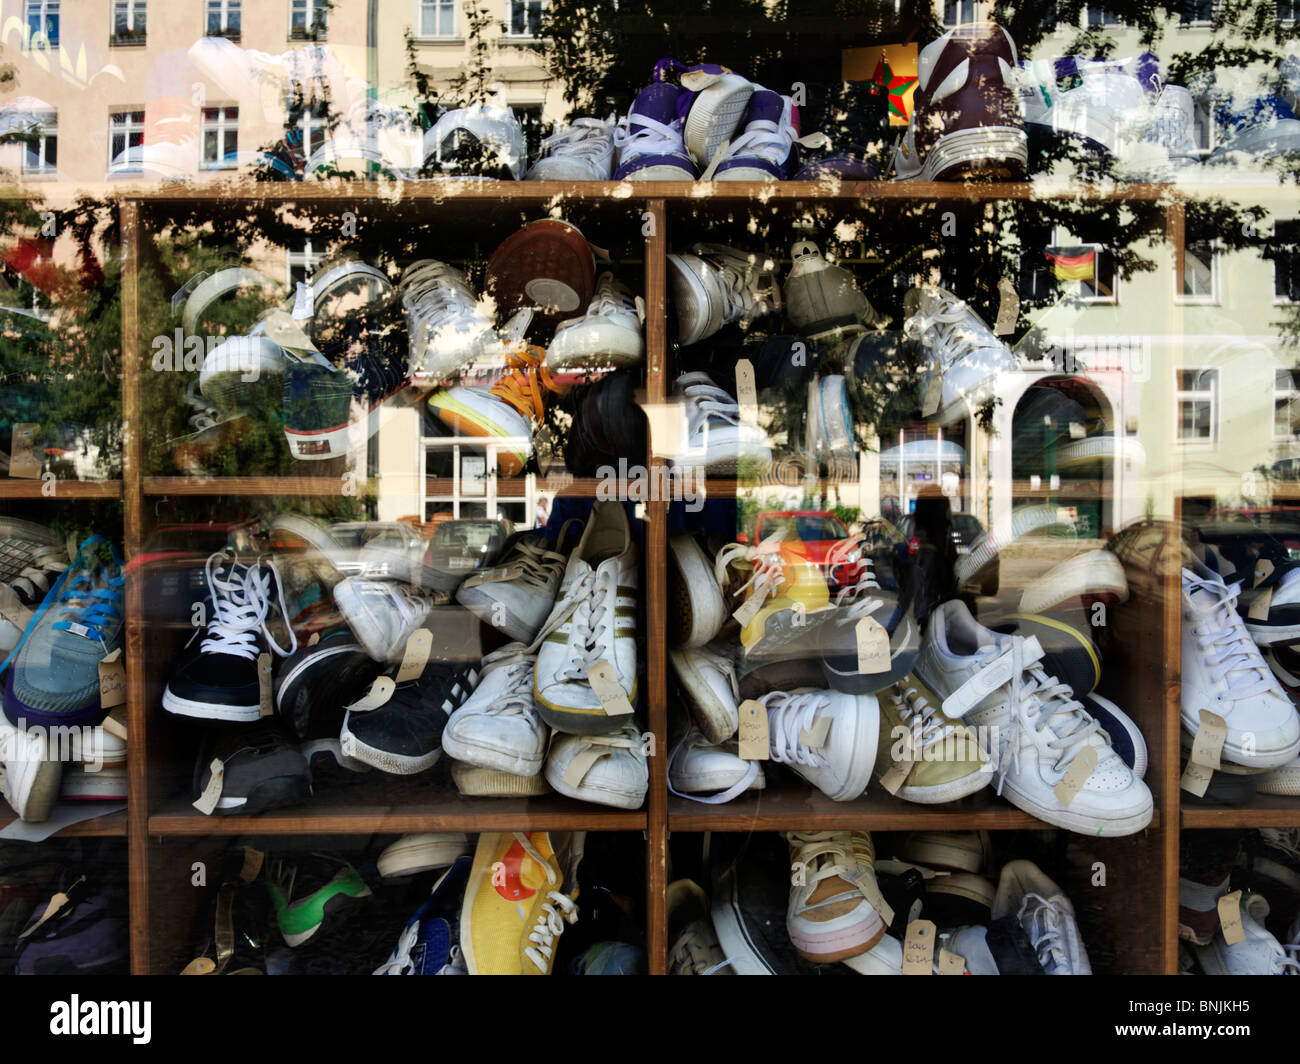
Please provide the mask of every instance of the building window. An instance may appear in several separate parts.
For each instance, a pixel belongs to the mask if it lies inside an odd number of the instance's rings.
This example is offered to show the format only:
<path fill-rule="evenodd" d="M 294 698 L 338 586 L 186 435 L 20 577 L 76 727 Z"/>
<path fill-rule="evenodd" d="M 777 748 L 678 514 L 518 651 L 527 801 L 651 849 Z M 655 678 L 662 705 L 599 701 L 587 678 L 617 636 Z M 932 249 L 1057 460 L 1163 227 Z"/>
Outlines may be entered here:
<path fill-rule="evenodd" d="M 1087 4 L 1086 9 L 1086 25 L 1090 28 L 1125 26 L 1125 21 L 1119 14 L 1105 6 L 1098 4 Z"/>
<path fill-rule="evenodd" d="M 1186 443 L 1213 443 L 1217 438 L 1219 379 L 1218 369 L 1176 369 L 1177 440 Z"/>
<path fill-rule="evenodd" d="M 421 0 L 419 16 L 419 36 L 424 37 L 454 37 L 456 33 L 456 0 Z"/>
<path fill-rule="evenodd" d="M 311 239 L 307 237 L 299 250 L 286 250 L 286 268 L 288 285 L 291 292 L 296 292 L 297 283 L 310 283 L 324 257 L 323 252 L 315 252 Z"/>
<path fill-rule="evenodd" d="M 1278 369 L 1275 373 L 1274 402 L 1274 438 L 1280 440 L 1294 440 L 1300 437 L 1300 370 Z"/>
<path fill-rule="evenodd" d="M 544 5 L 543 0 L 508 0 L 507 12 L 508 16 L 508 35 L 531 38 L 540 36 L 542 16 Z"/>
<path fill-rule="evenodd" d="M 1208 154 L 1216 145 L 1217 141 L 1214 114 L 1214 100 L 1209 97 L 1199 97 L 1194 100 L 1193 122 L 1194 126 L 1193 131 L 1195 143 L 1199 153 L 1203 155 Z"/>
<path fill-rule="evenodd" d="M 1185 245 L 1180 270 L 1181 280 L 1176 293 L 1175 302 L 1181 304 L 1215 304 L 1219 302 L 1219 254 L 1215 241 L 1208 239 L 1188 239 Z"/>
<path fill-rule="evenodd" d="M 147 16 L 145 0 L 114 0 L 113 9 L 113 27 L 110 44 L 115 46 L 130 45 L 142 45 L 146 43 L 146 20 Z"/>
<path fill-rule="evenodd" d="M 206 36 L 223 36 L 233 40 L 239 39 L 241 32 L 241 0 L 207 0 L 206 17 Z"/>
<path fill-rule="evenodd" d="M 1300 11 L 1300 0 L 1276 0 L 1275 4 L 1276 18 L 1279 23 L 1293 23 L 1297 21 L 1297 12 Z"/>
<path fill-rule="evenodd" d="M 238 107 L 233 107 L 203 108 L 202 131 L 202 169 L 222 169 L 235 167 L 238 147 Z"/>
<path fill-rule="evenodd" d="M 1278 241 L 1277 251 L 1273 257 L 1274 287 L 1274 302 L 1280 304 L 1300 302 L 1300 219 L 1274 221 L 1274 234 Z"/>
<path fill-rule="evenodd" d="M 1037 252 L 1026 251 L 1021 257 L 1019 293 L 1024 300 L 1039 304 L 1050 304 L 1065 296 L 1086 304 L 1118 304 L 1118 274 L 1113 256 L 1104 244 L 1081 242 L 1060 228 L 1050 229 L 1050 241 Z"/>
<path fill-rule="evenodd" d="M 945 0 L 944 9 L 944 25 L 951 27 L 981 21 L 979 9 L 981 5 L 978 0 Z"/>
<path fill-rule="evenodd" d="M 1212 23 L 1214 11 L 1215 0 L 1183 0 L 1180 22 L 1180 27 L 1184 28 L 1193 27 L 1209 27 Z"/>
<path fill-rule="evenodd" d="M 290 39 L 321 41 L 326 39 L 327 29 L 327 15 L 330 4 L 328 0 L 291 0 L 291 10 Z"/>
<path fill-rule="evenodd" d="M 111 112 L 109 127 L 109 169 L 114 172 L 137 171 L 141 167 L 144 135 L 144 122 L 145 114 L 143 110 Z"/>
<path fill-rule="evenodd" d="M 322 101 L 316 104 L 303 107 L 300 117 L 294 122 L 293 133 L 300 143 L 300 148 L 304 161 L 310 159 L 312 155 L 323 147 L 328 137 L 328 105 Z"/>
<path fill-rule="evenodd" d="M 29 131 L 25 145 L 22 166 L 23 174 L 32 176 L 53 175 L 57 172 L 58 151 L 57 144 L 57 117 L 52 111 L 35 116 L 40 124 Z"/>
<path fill-rule="evenodd" d="M 40 35 L 50 47 L 57 46 L 59 42 L 60 0 L 27 0 L 25 7 L 25 20 L 29 34 L 29 39 Z"/>

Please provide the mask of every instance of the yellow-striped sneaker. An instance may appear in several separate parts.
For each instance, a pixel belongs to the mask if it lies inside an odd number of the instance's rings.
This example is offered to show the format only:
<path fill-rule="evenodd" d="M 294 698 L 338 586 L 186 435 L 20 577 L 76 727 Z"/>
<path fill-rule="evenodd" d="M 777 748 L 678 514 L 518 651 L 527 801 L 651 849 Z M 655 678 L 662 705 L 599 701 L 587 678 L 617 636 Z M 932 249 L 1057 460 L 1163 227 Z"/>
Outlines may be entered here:
<path fill-rule="evenodd" d="M 715 573 L 719 585 L 726 585 L 728 566 L 737 561 L 749 564 L 751 575 L 739 590 L 744 593 L 744 602 L 734 614 L 741 625 L 742 664 L 755 664 L 799 656 L 816 650 L 815 633 L 820 624 L 834 614 L 824 573 L 799 539 L 787 540 L 778 533 L 755 545 L 733 544 L 723 548 L 715 558 Z"/>
<path fill-rule="evenodd" d="M 486 833 L 480 834 L 463 902 L 460 927 L 461 947 L 469 975 L 550 975 L 558 942 L 566 924 L 577 922 L 577 869 L 583 854 L 586 833 Z"/>
<path fill-rule="evenodd" d="M 865 832 L 787 832 L 792 872 L 786 926 L 792 944 L 801 955 L 819 964 L 839 961 L 866 953 L 880 941 L 886 930 L 885 922 L 868 899 L 868 893 L 879 895 L 874 872 L 875 849 L 870 835 Z"/>
<path fill-rule="evenodd" d="M 914 673 L 879 693 L 880 729 L 875 768 L 876 778 L 883 778 L 894 766 L 911 763 L 895 796 L 908 801 L 923 804 L 938 804 L 968 796 L 986 787 L 993 778 L 992 768 L 978 744 L 976 733 L 960 722 L 946 717 L 941 710 L 941 701 Z"/>

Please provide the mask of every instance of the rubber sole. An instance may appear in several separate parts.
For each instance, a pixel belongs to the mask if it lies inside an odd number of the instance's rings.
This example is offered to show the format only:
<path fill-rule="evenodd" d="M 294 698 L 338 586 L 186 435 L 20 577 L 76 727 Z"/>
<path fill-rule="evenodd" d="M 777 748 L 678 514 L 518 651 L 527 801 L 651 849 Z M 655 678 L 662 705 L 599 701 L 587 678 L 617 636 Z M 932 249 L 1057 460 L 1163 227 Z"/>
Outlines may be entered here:
<path fill-rule="evenodd" d="M 530 644 L 536 636 L 545 619 L 535 627 L 529 625 L 477 585 L 468 588 L 462 584 L 456 594 L 456 601 L 482 622 L 506 635 L 512 640 Z M 500 624 L 496 623 L 498 605 L 502 606 L 500 613 Z"/>
<path fill-rule="evenodd" d="M 969 775 L 945 784 L 920 787 L 910 787 L 906 785 L 899 788 L 896 796 L 904 800 L 918 804 L 940 804 L 961 799 L 979 792 L 989 785 L 993 778 L 992 767 L 984 767 L 976 770 Z"/>
<path fill-rule="evenodd" d="M 399 839 L 384 849 L 377 858 L 377 870 L 383 878 L 394 878 L 412 875 L 452 865 L 460 857 L 468 854 L 470 850 L 466 836 L 462 832 L 442 835 L 415 835 Z"/>
<path fill-rule="evenodd" d="M 438 747 L 426 754 L 414 756 L 400 754 L 371 746 L 357 739 L 349 726 L 351 713 L 345 719 L 340 736 L 340 748 L 345 755 L 386 773 L 397 775 L 414 775 L 433 767 L 441 757 L 442 749 Z"/>
<path fill-rule="evenodd" d="M 928 152 L 920 170 L 914 175 L 895 177 L 900 181 L 938 181 L 960 176 L 1011 179 L 1026 173 L 1028 157 L 1028 136 L 1024 130 L 1013 127 L 984 126 L 968 130 L 963 130 L 941 136 Z"/>
<path fill-rule="evenodd" d="M 873 912 L 872 917 L 853 927 L 833 933 L 804 933 L 787 923 L 787 928 L 791 943 L 802 956 L 814 963 L 832 963 L 842 961 L 869 951 L 883 938 L 886 928 L 879 914 Z"/>
<path fill-rule="evenodd" d="M 1017 791 L 1009 780 L 1003 786 L 1003 796 L 1018 808 L 1053 826 L 1095 837 L 1125 837 L 1136 833 L 1149 825 L 1153 816 L 1154 802 L 1150 799 L 1144 811 L 1108 820 L 1103 820 L 1095 816 L 1073 813 L 1067 808 L 1053 808 L 1044 806 L 1022 792 Z"/>
<path fill-rule="evenodd" d="M 449 758 L 468 765 L 495 770 L 514 776 L 534 776 L 541 772 L 545 763 L 545 748 L 532 757 L 512 751 L 506 751 L 476 743 L 458 741 L 447 729 L 441 740 L 443 750 Z"/>
<path fill-rule="evenodd" d="M 738 79 L 734 82 L 713 85 L 701 90 L 692 104 L 683 126 L 683 141 L 687 152 L 699 166 L 707 166 L 723 142 L 733 137 L 745 113 L 754 91 L 754 84 Z"/>
<path fill-rule="evenodd" d="M 739 723 L 738 711 L 733 717 L 704 678 L 690 663 L 686 654 L 681 651 L 669 650 L 668 655 L 672 670 L 687 697 L 687 702 L 693 718 L 708 741 L 714 744 L 722 743 L 736 733 Z"/>
<path fill-rule="evenodd" d="M 236 796 L 224 796 L 219 800 L 215 812 L 222 814 L 254 815 L 268 810 L 305 804 L 311 799 L 310 776 L 295 775 L 269 778 L 259 782 L 241 799 Z"/>
<path fill-rule="evenodd" d="M 172 714 L 197 719 L 206 719 L 230 722 L 256 722 L 260 717 L 260 704 L 237 706 L 200 702 L 183 698 L 172 693 L 170 688 L 165 688 L 162 700 L 163 709 Z"/>
<path fill-rule="evenodd" d="M 695 648 L 706 644 L 715 637 L 727 618 L 725 605 L 712 568 L 702 550 L 691 537 L 672 536 L 669 540 L 669 556 L 670 608 L 677 623 L 678 647 Z"/>

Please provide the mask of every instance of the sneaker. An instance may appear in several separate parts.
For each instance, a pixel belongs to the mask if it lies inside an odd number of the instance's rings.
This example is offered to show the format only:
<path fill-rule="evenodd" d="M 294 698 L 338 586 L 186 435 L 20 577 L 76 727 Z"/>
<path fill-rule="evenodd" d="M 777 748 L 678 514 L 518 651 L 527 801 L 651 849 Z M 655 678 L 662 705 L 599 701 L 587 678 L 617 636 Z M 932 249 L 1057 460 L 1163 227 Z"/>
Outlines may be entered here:
<path fill-rule="evenodd" d="M 358 871 L 344 860 L 322 855 L 300 858 L 293 863 L 283 859 L 269 858 L 264 869 L 264 881 L 274 909 L 276 924 L 287 946 L 297 948 L 309 941 L 321 930 L 327 919 L 331 925 L 341 925 L 345 920 L 345 914 L 356 906 L 358 900 L 370 897 L 371 891 Z"/>
<path fill-rule="evenodd" d="M 736 734 L 739 721 L 738 710 L 740 695 L 734 664 L 723 646 L 668 650 L 669 665 L 680 686 L 683 699 L 704 738 L 711 744 L 721 744 Z"/>
<path fill-rule="evenodd" d="M 546 763 L 546 779 L 556 792 L 579 800 L 626 809 L 640 809 L 648 791 L 649 774 L 642 736 L 636 724 L 624 724 L 617 732 L 600 735 L 557 735 L 553 739 Z"/>
<path fill-rule="evenodd" d="M 765 789 L 765 781 L 760 762 L 743 760 L 738 756 L 738 744 L 733 738 L 715 744 L 708 741 L 698 729 L 691 726 L 674 746 L 669 758 L 668 779 L 670 793 L 706 804 L 722 804 L 747 791 Z"/>
<path fill-rule="evenodd" d="M 462 582 L 473 573 L 495 562 L 513 531 L 512 522 L 502 519 L 456 519 L 439 523 L 425 548 L 417 582 L 421 586 L 449 596 L 454 595 Z"/>
<path fill-rule="evenodd" d="M 786 832 L 791 866 L 798 873 L 792 877 L 786 924 L 791 942 L 801 955 L 817 964 L 843 960 L 868 951 L 884 936 L 886 925 L 867 897 L 861 882 L 866 877 L 875 888 L 875 849 L 868 832 Z"/>
<path fill-rule="evenodd" d="M 526 534 L 517 537 L 494 568 L 477 572 L 466 579 L 456 593 L 456 601 L 479 619 L 519 643 L 531 646 L 553 607 L 568 560 L 562 530 L 556 550 L 549 549 L 549 542 L 539 536 Z"/>
<path fill-rule="evenodd" d="M 506 354 L 506 373 L 490 388 L 458 386 L 436 392 L 427 399 L 428 408 L 458 434 L 492 440 L 497 443 L 497 474 L 503 477 L 518 477 L 533 454 L 533 428 L 543 423 L 553 395 L 562 393 L 565 388 L 551 377 L 545 365 L 545 350 L 531 345 L 515 345 Z"/>
<path fill-rule="evenodd" d="M 714 158 L 723 142 L 731 139 L 742 121 L 756 87 L 746 79 L 723 66 L 712 64 L 701 64 L 689 67 L 674 59 L 660 59 L 654 68 L 654 81 L 662 81 L 673 72 L 679 72 L 682 91 L 677 113 L 684 115 L 683 138 L 686 151 L 698 166 L 705 167 Z"/>
<path fill-rule="evenodd" d="M 727 963 L 711 921 L 709 899 L 703 890 L 691 879 L 679 879 L 668 885 L 666 898 L 669 950 L 667 969 L 669 975 L 729 975 L 734 974 Z"/>
<path fill-rule="evenodd" d="M 576 227 L 559 219 L 547 218 L 528 223 L 507 237 L 492 254 L 487 265 L 485 289 L 495 301 L 499 318 L 524 308 L 552 318 L 584 311 L 593 297 L 595 285 L 595 259 L 589 244 Z"/>
<path fill-rule="evenodd" d="M 284 658 L 297 649 L 297 636 L 286 622 L 290 648 L 282 648 L 269 628 L 276 605 L 282 620 L 288 616 L 279 574 L 273 562 L 240 563 L 232 550 L 211 554 L 204 567 L 208 588 L 209 620 L 201 641 L 197 628 L 175 667 L 163 693 L 162 704 L 167 712 L 181 716 L 232 722 L 254 722 L 262 716 L 257 658 L 263 651 Z"/>
<path fill-rule="evenodd" d="M 70 873 L 64 873 L 53 896 L 41 898 L 33 909 L 27 925 L 19 935 L 14 958 L 13 975 L 126 975 L 129 971 L 129 939 L 128 907 L 125 891 L 118 887 L 98 886 L 82 875 L 73 880 Z"/>
<path fill-rule="evenodd" d="M 337 736 L 342 726 L 346 706 L 359 699 L 382 670 L 382 665 L 369 655 L 348 629 L 340 627 L 326 632 L 317 643 L 300 647 L 286 658 L 279 668 L 274 687 L 275 707 L 280 718 L 302 740 Z"/>
<path fill-rule="evenodd" d="M 108 714 L 101 706 L 98 662 L 123 644 L 123 563 L 114 546 L 96 534 L 82 542 L 75 561 L 58 579 L 29 623 L 18 646 L 0 667 L 7 670 L 4 694 L 4 713 L 18 727 L 96 725 Z"/>
<path fill-rule="evenodd" d="M 685 650 L 702 647 L 716 636 L 728 618 L 721 591 L 715 578 L 711 561 L 694 537 L 688 534 L 678 534 L 669 537 L 669 583 L 671 627 L 671 646 Z"/>
<path fill-rule="evenodd" d="M 783 296 L 788 321 L 802 335 L 810 339 L 834 343 L 862 332 L 879 318 L 849 270 L 827 262 L 816 244 L 810 241 L 798 241 L 792 248 L 792 264 L 783 286 Z"/>
<path fill-rule="evenodd" d="M 280 395 L 286 367 L 291 358 L 282 347 L 263 335 L 230 337 L 207 352 L 200 369 L 198 384 L 200 393 L 213 404 L 219 412 L 229 413 L 256 410 L 259 404 Z"/>
<path fill-rule="evenodd" d="M 1216 123 L 1223 132 L 1223 140 L 1206 159 L 1206 166 L 1249 165 L 1256 160 L 1267 160 L 1300 150 L 1300 120 L 1284 98 L 1274 95 L 1262 95 L 1237 103 L 1218 105 L 1215 112 Z"/>
<path fill-rule="evenodd" d="M 682 345 L 694 344 L 715 334 L 726 325 L 736 323 L 744 330 L 756 319 L 781 310 L 782 294 L 773 261 L 723 245 L 698 243 L 692 245 L 688 253 L 667 255 L 669 285 L 678 325 L 678 339 Z"/>
<path fill-rule="evenodd" d="M 430 894 L 407 922 L 389 959 L 372 974 L 378 975 L 454 975 L 467 974 L 461 953 L 459 921 L 464 892 L 473 862 L 468 856 L 456 858 L 448 869 L 436 881 Z"/>
<path fill-rule="evenodd" d="M 553 374 L 576 369 L 590 369 L 633 365 L 644 361 L 645 347 L 643 329 L 645 318 L 644 300 L 614 278 L 611 272 L 605 270 L 597 281 L 595 291 L 583 315 L 560 322 L 547 349 L 546 367 Z"/>
<path fill-rule="evenodd" d="M 124 802 L 128 797 L 128 779 L 125 765 L 105 766 L 96 769 L 79 762 L 72 762 L 66 765 L 62 778 L 59 791 L 60 798 L 66 801 Z"/>
<path fill-rule="evenodd" d="M 970 177 L 1015 180 L 1027 171 L 1028 147 L 1015 80 L 1018 53 L 1010 36 L 1002 27 L 987 23 L 958 26 L 925 47 L 918 57 L 918 76 L 908 128 L 894 156 L 895 179 L 931 181 Z"/>
<path fill-rule="evenodd" d="M 409 337 L 408 375 L 414 382 L 437 383 L 453 376 L 500 348 L 500 340 L 490 316 L 473 292 L 463 272 L 437 260 L 424 259 L 413 263 L 403 272 L 399 284 L 402 304 L 406 312 Z"/>
<path fill-rule="evenodd" d="M 49 589 L 49 574 L 67 569 L 68 559 L 66 546 L 52 531 L 36 523 L 6 517 L 0 519 L 0 584 L 10 585 L 12 590 L 26 606 L 40 600 Z"/>
<path fill-rule="evenodd" d="M 0 792 L 16 815 L 25 822 L 38 823 L 47 820 L 60 791 L 64 764 L 50 756 L 49 744 L 44 731 L 30 732 L 18 729 L 6 720 L 0 720 Z"/>
<path fill-rule="evenodd" d="M 1285 765 L 1262 774 L 1255 780 L 1258 793 L 1285 796 L 1300 796 L 1300 756 Z"/>
<path fill-rule="evenodd" d="M 889 126 L 888 96 L 878 91 L 873 83 L 840 81 L 824 85 L 806 84 L 806 103 L 800 106 L 800 128 L 809 134 L 820 132 L 826 141 L 806 144 L 801 152 L 803 164 L 794 179 L 800 181 L 817 180 L 828 176 L 850 181 L 878 180 L 888 164 L 889 146 L 896 139 Z"/>
<path fill-rule="evenodd" d="M 637 401 L 640 375 L 630 368 L 606 373 L 597 380 L 572 389 L 567 407 L 572 411 L 572 424 L 563 441 L 564 461 L 569 473 L 577 477 L 600 477 L 603 467 L 617 467 L 621 458 L 627 467 L 646 464 L 648 424 L 644 411 Z"/>
<path fill-rule="evenodd" d="M 999 634 L 1037 639 L 1043 653 L 1042 666 L 1045 671 L 1070 687 L 1076 698 L 1081 699 L 1095 689 L 1102 677 L 1102 660 L 1093 641 L 1093 628 L 1082 621 L 1080 614 L 1058 614 L 1051 616 L 1013 614 L 992 617 L 987 627 Z"/>
<path fill-rule="evenodd" d="M 405 583 L 359 577 L 349 577 L 338 584 L 334 591 L 336 603 L 344 619 L 362 647 L 376 661 L 398 661 L 404 652 L 407 641 L 414 632 L 425 624 L 433 604 L 428 594 Z"/>
<path fill-rule="evenodd" d="M 1009 915 L 985 925 L 969 925 L 939 934 L 939 946 L 963 958 L 966 968 L 966 975 L 1040 975 L 1045 974 L 1034 945 L 1019 922 Z"/>
<path fill-rule="evenodd" d="M 1045 573 L 1028 583 L 1022 594 L 1019 606 L 1019 613 L 1042 614 L 1075 604 L 1076 600 L 1086 605 L 1090 601 L 1106 599 L 1112 602 L 1125 602 L 1128 597 L 1128 585 L 1122 564 L 1112 551 L 1101 549 L 1084 552 L 1054 566 Z"/>
<path fill-rule="evenodd" d="M 388 701 L 370 711 L 347 710 L 340 736 L 340 746 L 344 754 L 387 773 L 398 775 L 411 775 L 430 769 L 441 756 L 441 738 L 449 717 L 465 702 L 473 688 L 476 677 L 474 670 L 430 660 L 419 678 L 398 685 Z"/>
<path fill-rule="evenodd" d="M 1055 883 L 1030 861 L 1016 860 L 1004 864 L 992 913 L 994 921 L 1012 915 L 1028 935 L 1045 975 L 1092 975 L 1086 950 L 1081 939 L 1072 904 Z"/>
<path fill-rule="evenodd" d="M 527 157 L 527 145 L 523 131 L 514 113 L 498 93 L 491 101 L 444 112 L 423 136 L 424 171 L 441 175 L 482 177 L 507 180 L 523 178 Z"/>
<path fill-rule="evenodd" d="M 638 550 L 622 503 L 596 501 L 581 538 L 567 562 L 556 603 L 538 636 L 541 641 L 536 665 L 534 695 L 540 717 L 558 731 L 578 734 L 609 733 L 619 730 L 624 718 L 607 714 L 589 682 L 589 670 L 601 661 L 610 665 L 630 704 L 635 708 L 639 688 L 635 638 L 638 577 L 637 566 Z"/>
<path fill-rule="evenodd" d="M 844 375 L 832 374 L 809 381 L 807 449 L 815 457 L 826 460 L 830 469 L 838 475 L 849 468 L 856 469 L 854 421 L 848 397 L 846 381 Z"/>
<path fill-rule="evenodd" d="M 842 962 L 857 974 L 879 976 L 902 976 L 903 942 L 886 933 L 872 949 L 853 957 L 847 958 Z"/>
<path fill-rule="evenodd" d="M 1182 725 L 1194 734 L 1200 725 L 1200 709 L 1210 709 L 1225 719 L 1228 731 L 1221 753 L 1225 759 L 1247 767 L 1274 768 L 1288 763 L 1300 752 L 1300 717 L 1264 660 L 1235 607 L 1240 585 L 1225 585 L 1220 575 L 1189 557 L 1182 572 Z"/>
<path fill-rule="evenodd" d="M 567 924 L 577 923 L 577 872 L 585 844 L 585 833 L 497 833 L 480 833 L 461 912 L 461 946 L 469 975 L 551 975 L 558 941 Z"/>
<path fill-rule="evenodd" d="M 999 634 L 978 624 L 960 600 L 942 603 L 931 616 L 916 673 L 943 701 L 944 715 L 993 730 L 995 748 L 984 751 L 996 765 L 998 791 L 1016 806 L 1052 825 L 1092 835 L 1117 836 L 1132 834 L 1147 826 L 1153 814 L 1153 799 L 1147 787 L 1115 753 L 1105 732 L 1086 712 L 1069 687 L 1043 671 L 1038 640 Z M 1066 807 L 1054 790 L 1084 748 L 1095 750 L 1097 764 Z"/>
<path fill-rule="evenodd" d="M 405 834 L 387 846 L 379 853 L 376 866 L 380 876 L 384 878 L 400 878 L 451 866 L 463 857 L 468 862 L 469 849 L 466 836 L 462 833 L 439 833 Z"/>
<path fill-rule="evenodd" d="M 1300 641 L 1300 565 L 1289 560 L 1279 560 L 1264 576 L 1261 566 L 1251 587 L 1238 595 L 1237 608 L 1247 628 L 1257 645 L 1291 644 Z M 1267 607 L 1256 608 L 1256 604 L 1266 593 L 1268 597 Z M 1256 613 L 1264 613 L 1263 617 L 1250 616 L 1253 607 Z"/>
<path fill-rule="evenodd" d="M 904 323 L 904 335 L 919 344 L 929 365 L 930 380 L 942 382 L 938 388 L 931 384 L 928 394 L 936 404 L 933 409 L 921 411 L 924 416 L 936 413 L 941 424 L 974 411 L 990 394 L 998 375 L 1015 369 L 1015 358 L 1007 346 L 967 304 L 943 288 L 927 287 L 910 291 L 904 299 L 907 317 Z"/>
<path fill-rule="evenodd" d="M 904 836 L 898 852 L 904 860 L 929 868 L 974 874 L 979 873 L 990 867 L 991 839 L 987 831 L 916 831 Z"/>
<path fill-rule="evenodd" d="M 1231 876 L 1241 850 L 1241 835 L 1239 831 L 1184 830 L 1180 837 L 1178 934 L 1180 939 L 1198 945 L 1209 945 L 1219 928 L 1218 900 L 1229 891 Z"/>
<path fill-rule="evenodd" d="M 703 179 L 721 181 L 768 181 L 789 179 L 793 173 L 796 159 L 796 144 L 800 142 L 798 114 L 793 107 L 791 98 L 760 87 L 755 87 L 736 133 L 712 173 L 706 170 Z"/>
<path fill-rule="evenodd" d="M 676 469 L 701 471 L 713 475 L 735 475 L 741 472 L 765 473 L 772 465 L 771 447 L 766 433 L 756 424 L 742 419 L 739 405 L 729 393 L 715 385 L 706 373 L 693 372 L 681 375 L 674 384 L 674 392 L 685 406 L 686 430 L 683 451 L 669 458 Z"/>
<path fill-rule="evenodd" d="M 580 956 L 570 962 L 569 974 L 596 976 L 646 975 L 646 959 L 644 949 L 628 943 L 614 941 L 596 942 L 587 948 Z"/>
<path fill-rule="evenodd" d="M 192 787 L 195 803 L 204 802 L 208 815 L 253 815 L 271 809 L 305 804 L 312 795 L 310 770 L 305 758 L 280 727 L 270 720 L 210 734 L 201 747 L 196 761 Z M 220 763 L 222 770 L 217 784 L 212 783 L 214 761 Z"/>
<path fill-rule="evenodd" d="M 771 760 L 787 765 L 834 801 L 850 801 L 861 795 L 868 785 L 876 756 L 880 716 L 875 696 L 854 696 L 826 690 L 804 689 L 790 692 L 773 691 L 759 699 L 768 713 Z M 830 721 L 823 739 L 818 740 L 819 721 Z"/>
<path fill-rule="evenodd" d="M 536 656 L 522 643 L 511 643 L 483 657 L 479 681 L 470 697 L 452 715 L 442 735 L 442 747 L 448 756 L 463 764 L 480 766 L 519 776 L 534 776 L 541 772 L 545 759 L 549 729 L 538 717 L 533 698 L 533 680 Z"/>
<path fill-rule="evenodd" d="M 603 181 L 611 179 L 614 161 L 615 120 L 612 116 L 608 121 L 585 116 L 558 128 L 540 143 L 541 155 L 524 176 L 526 180 L 541 181 Z"/>
<path fill-rule="evenodd" d="M 896 792 L 897 798 L 922 804 L 938 804 L 959 799 L 982 790 L 992 781 L 992 770 L 979 746 L 977 735 L 963 724 L 953 722 L 943 715 L 938 697 L 913 674 L 882 692 L 878 698 L 880 710 L 880 736 L 875 759 L 875 775 L 879 779 L 903 761 L 907 736 L 911 736 L 912 756 L 908 770 Z"/>
<path fill-rule="evenodd" d="M 1138 779 L 1144 779 L 1148 764 L 1148 749 L 1144 738 L 1136 723 L 1112 701 L 1093 693 L 1082 696 L 1081 701 L 1086 711 L 1102 728 L 1110 738 L 1112 747 L 1124 763 L 1128 765 Z"/>
<path fill-rule="evenodd" d="M 626 117 L 619 122 L 614 133 L 614 144 L 618 151 L 618 163 L 613 175 L 615 181 L 694 181 L 697 175 L 695 164 L 686 151 L 682 132 L 683 120 L 679 113 L 679 102 L 682 92 L 677 86 L 662 82 L 655 82 L 639 91 Z"/>
<path fill-rule="evenodd" d="M 1263 925 L 1270 912 L 1269 901 L 1262 895 L 1246 891 L 1240 898 L 1241 923 L 1245 939 L 1232 945 L 1227 944 L 1220 929 L 1210 943 L 1196 948 L 1197 958 L 1205 975 L 1300 975 L 1300 961 L 1296 958 L 1300 945 L 1293 940 L 1284 947 Z"/>
<path fill-rule="evenodd" d="M 740 632 L 740 641 L 744 651 L 741 661 L 744 672 L 760 664 L 817 653 L 819 628 L 833 617 L 824 569 L 796 533 L 793 538 L 787 538 L 788 523 L 756 545 L 736 544 L 723 548 L 715 557 L 715 575 L 721 585 L 730 564 L 739 559 L 749 563 L 751 575 L 740 587 L 748 617 Z"/>

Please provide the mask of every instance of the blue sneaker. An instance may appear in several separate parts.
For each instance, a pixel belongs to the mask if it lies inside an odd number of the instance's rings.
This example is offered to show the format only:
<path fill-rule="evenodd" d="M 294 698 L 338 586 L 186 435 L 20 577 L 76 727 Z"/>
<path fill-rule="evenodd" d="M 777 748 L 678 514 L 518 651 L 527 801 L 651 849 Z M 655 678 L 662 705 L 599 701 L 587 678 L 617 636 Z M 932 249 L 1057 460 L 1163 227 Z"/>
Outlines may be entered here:
<path fill-rule="evenodd" d="M 461 856 L 437 881 L 430 896 L 405 925 L 398 943 L 388 961 L 375 971 L 374 975 L 459 975 L 468 974 L 461 956 L 459 923 L 463 895 L 472 865 L 470 856 Z"/>
<path fill-rule="evenodd" d="M 98 664 L 103 658 L 122 646 L 123 612 L 123 561 L 115 547 L 100 535 L 91 535 L 81 545 L 76 559 L 52 588 L 33 617 L 17 647 L 0 669 L 7 672 L 4 695 L 4 713 L 16 727 L 98 725 L 108 713 L 100 705 Z"/>
<path fill-rule="evenodd" d="M 614 143 L 618 153 L 618 165 L 613 176 L 617 180 L 694 181 L 697 175 L 695 164 L 687 153 L 683 137 L 683 118 L 679 113 L 679 99 L 684 93 L 678 86 L 657 80 L 640 91 L 629 112 L 615 130 Z"/>

